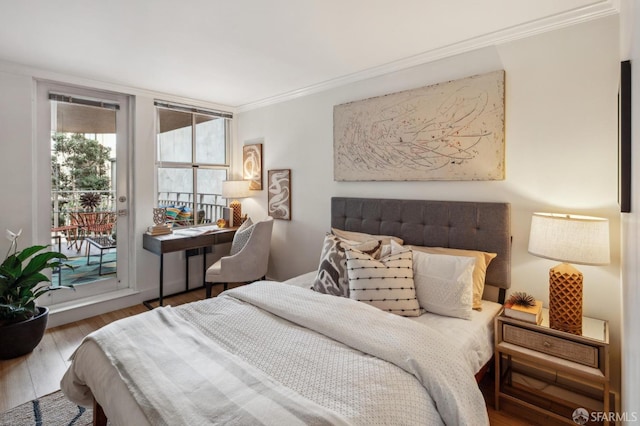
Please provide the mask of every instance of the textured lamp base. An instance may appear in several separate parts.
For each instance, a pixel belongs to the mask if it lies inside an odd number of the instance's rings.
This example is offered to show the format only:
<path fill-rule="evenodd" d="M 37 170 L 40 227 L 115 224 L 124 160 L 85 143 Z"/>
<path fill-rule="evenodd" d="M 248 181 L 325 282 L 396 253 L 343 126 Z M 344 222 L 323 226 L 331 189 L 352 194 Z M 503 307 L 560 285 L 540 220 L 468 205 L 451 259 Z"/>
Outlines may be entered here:
<path fill-rule="evenodd" d="M 564 263 L 550 269 L 549 276 L 549 324 L 551 328 L 562 331 L 578 335 L 582 335 L 583 299 L 583 277 L 582 273 L 572 266 L 566 263 Z"/>
<path fill-rule="evenodd" d="M 233 222 L 232 222 L 234 227 L 239 226 L 241 223 L 242 212 L 241 203 L 237 200 L 235 200 L 230 203 L 230 206 L 233 210 Z"/>

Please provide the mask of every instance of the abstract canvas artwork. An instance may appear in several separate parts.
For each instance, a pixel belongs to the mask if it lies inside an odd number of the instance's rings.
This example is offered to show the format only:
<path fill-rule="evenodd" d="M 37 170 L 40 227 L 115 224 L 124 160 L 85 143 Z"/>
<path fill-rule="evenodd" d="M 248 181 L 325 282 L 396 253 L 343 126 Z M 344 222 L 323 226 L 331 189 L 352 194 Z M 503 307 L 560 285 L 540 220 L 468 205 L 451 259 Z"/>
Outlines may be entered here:
<path fill-rule="evenodd" d="M 243 145 L 243 178 L 250 181 L 250 190 L 262 190 L 262 146 L 261 142 L 256 144 Z"/>
<path fill-rule="evenodd" d="M 268 215 L 276 219 L 291 220 L 291 169 L 283 169 L 279 170 L 268 170 Z"/>
<path fill-rule="evenodd" d="M 481 75 L 334 106 L 334 181 L 469 180 L 501 180 L 505 178 L 504 103 L 504 71 L 500 70 Z"/>

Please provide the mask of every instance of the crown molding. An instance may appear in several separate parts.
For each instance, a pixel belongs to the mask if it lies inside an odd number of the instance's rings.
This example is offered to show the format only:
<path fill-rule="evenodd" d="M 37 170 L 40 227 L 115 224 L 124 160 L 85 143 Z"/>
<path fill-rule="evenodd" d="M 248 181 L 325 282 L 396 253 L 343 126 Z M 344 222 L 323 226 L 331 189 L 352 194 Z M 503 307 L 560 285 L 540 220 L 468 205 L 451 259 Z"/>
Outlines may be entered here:
<path fill-rule="evenodd" d="M 186 104 L 196 107 L 215 109 L 235 114 L 237 112 L 236 108 L 231 106 L 200 99 L 195 99 L 153 90 L 140 88 L 114 82 L 104 81 L 75 75 L 65 74 L 61 72 L 47 70 L 33 66 L 2 60 L 0 58 L 0 72 L 11 74 L 27 76 L 37 81 L 46 81 L 65 84 L 73 86 L 89 88 L 121 94 L 139 96 Z"/>
<path fill-rule="evenodd" d="M 237 112 L 244 112 L 295 99 L 371 78 L 395 72 L 449 57 L 483 48 L 502 44 L 574 25 L 617 14 L 619 13 L 618 0 L 603 0 L 596 3 L 540 19 L 535 20 L 455 43 L 382 65 L 277 95 L 235 107 Z"/>

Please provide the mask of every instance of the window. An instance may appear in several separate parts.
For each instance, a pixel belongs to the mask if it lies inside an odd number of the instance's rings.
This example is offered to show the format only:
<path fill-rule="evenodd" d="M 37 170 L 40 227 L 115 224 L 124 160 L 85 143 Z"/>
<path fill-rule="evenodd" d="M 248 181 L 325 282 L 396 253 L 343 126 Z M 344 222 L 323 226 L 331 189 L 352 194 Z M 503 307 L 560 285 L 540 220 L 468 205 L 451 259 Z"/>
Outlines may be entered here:
<path fill-rule="evenodd" d="M 171 104 L 156 101 L 158 131 L 157 129 L 157 196 L 158 206 L 167 208 L 167 222 L 177 226 L 191 226 L 195 224 L 215 223 L 216 219 L 222 217 L 222 207 L 226 207 L 226 201 L 222 199 L 222 182 L 226 180 L 229 172 L 229 123 L 232 117 L 230 113 L 204 110 L 181 105 Z"/>

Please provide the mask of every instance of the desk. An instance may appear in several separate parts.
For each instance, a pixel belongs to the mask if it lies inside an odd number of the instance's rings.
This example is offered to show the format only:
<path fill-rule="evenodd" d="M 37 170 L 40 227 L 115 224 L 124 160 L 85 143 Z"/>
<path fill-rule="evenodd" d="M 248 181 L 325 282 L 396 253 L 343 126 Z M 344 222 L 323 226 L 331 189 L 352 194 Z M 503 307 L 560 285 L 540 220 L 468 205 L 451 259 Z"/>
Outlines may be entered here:
<path fill-rule="evenodd" d="M 159 306 L 163 306 L 163 288 L 164 254 L 167 253 L 204 248 L 215 245 L 232 242 L 234 236 L 237 228 L 225 228 L 192 235 L 187 234 L 188 230 L 181 231 L 177 230 L 173 234 L 154 236 L 145 233 L 143 236 L 143 248 L 151 252 L 160 256 L 159 296 L 157 300 L 159 301 Z M 189 275 L 188 258 L 187 256 L 185 292 L 189 290 Z M 203 250 L 203 286 L 206 272 L 206 250 Z M 150 302 L 157 299 L 152 299 L 143 303 L 147 308 L 152 309 Z"/>

